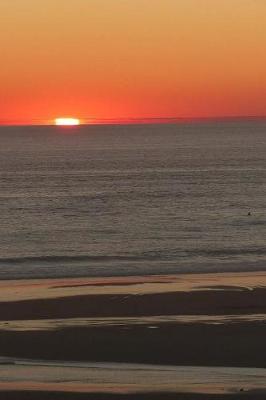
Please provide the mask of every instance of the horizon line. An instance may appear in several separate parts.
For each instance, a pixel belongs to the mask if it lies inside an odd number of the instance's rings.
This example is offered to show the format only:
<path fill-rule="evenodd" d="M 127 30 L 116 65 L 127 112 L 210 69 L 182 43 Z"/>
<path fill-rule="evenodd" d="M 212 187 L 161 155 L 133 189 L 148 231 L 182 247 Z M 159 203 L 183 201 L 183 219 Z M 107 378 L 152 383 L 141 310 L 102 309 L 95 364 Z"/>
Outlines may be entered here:
<path fill-rule="evenodd" d="M 77 118 L 81 121 L 79 126 L 90 125 L 123 125 L 166 124 L 188 122 L 196 122 L 221 121 L 248 120 L 266 120 L 266 115 L 233 115 L 231 116 L 212 116 L 208 117 L 204 116 L 188 117 L 189 116 L 175 117 L 154 117 L 114 118 L 101 118 L 83 117 Z M 43 119 L 32 119 L 31 121 L 11 120 L 4 120 L 3 118 L 0 122 L 0 126 L 56 126 L 49 118 L 46 123 Z"/>

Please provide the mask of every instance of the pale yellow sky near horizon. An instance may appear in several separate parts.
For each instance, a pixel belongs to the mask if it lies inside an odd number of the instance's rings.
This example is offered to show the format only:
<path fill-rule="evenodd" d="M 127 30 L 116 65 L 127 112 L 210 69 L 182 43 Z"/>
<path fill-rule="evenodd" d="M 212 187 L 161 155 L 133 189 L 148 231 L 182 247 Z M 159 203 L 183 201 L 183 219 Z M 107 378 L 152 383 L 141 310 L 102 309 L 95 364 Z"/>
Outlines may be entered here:
<path fill-rule="evenodd" d="M 234 115 L 265 115 L 266 95 L 266 1 L 261 0 L 67 0 L 0 0 L 1 31 L 0 40 L 1 57 L 0 78 L 0 120 L 45 120 L 60 115 L 74 115 L 78 117 L 107 118 Z"/>

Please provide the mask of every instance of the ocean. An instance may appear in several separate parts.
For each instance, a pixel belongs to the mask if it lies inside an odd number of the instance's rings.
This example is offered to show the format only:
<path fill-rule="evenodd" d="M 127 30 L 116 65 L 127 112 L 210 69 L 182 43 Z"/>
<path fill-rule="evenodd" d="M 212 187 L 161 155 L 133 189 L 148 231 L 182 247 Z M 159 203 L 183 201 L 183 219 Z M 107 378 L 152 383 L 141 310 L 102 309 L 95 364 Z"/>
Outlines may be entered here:
<path fill-rule="evenodd" d="M 40 126 L 24 127 L 0 127 L 0 279 L 8 279 L 89 276 L 109 276 L 263 270 L 266 265 L 266 121 L 222 121 L 178 124 L 59 127 Z"/>

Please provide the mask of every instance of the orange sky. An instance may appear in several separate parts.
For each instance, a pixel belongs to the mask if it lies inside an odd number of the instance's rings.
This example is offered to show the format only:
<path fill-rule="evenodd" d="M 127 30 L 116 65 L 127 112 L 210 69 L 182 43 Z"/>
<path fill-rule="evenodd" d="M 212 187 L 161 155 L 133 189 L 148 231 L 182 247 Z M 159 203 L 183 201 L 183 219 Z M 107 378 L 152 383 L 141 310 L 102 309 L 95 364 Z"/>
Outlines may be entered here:
<path fill-rule="evenodd" d="M 55 117 L 68 115 L 87 119 L 163 117 L 197 117 L 243 115 L 266 115 L 266 0 L 44 0 L 0 0 L 1 31 L 0 38 L 1 61 L 0 68 L 0 122 L 47 123 Z"/>

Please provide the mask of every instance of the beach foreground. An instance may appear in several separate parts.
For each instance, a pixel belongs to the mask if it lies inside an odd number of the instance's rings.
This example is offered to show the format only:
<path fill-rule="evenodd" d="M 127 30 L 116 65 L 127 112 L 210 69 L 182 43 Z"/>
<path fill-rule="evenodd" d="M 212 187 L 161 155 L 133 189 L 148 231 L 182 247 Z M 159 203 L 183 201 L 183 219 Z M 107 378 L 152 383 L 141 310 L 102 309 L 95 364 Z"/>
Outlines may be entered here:
<path fill-rule="evenodd" d="M 111 278 L 96 278 L 55 280 L 2 281 L 0 299 L 0 398 L 7 399 L 113 399 L 180 399 L 265 398 L 266 382 L 265 340 L 266 330 L 266 272 L 249 273 Z"/>

